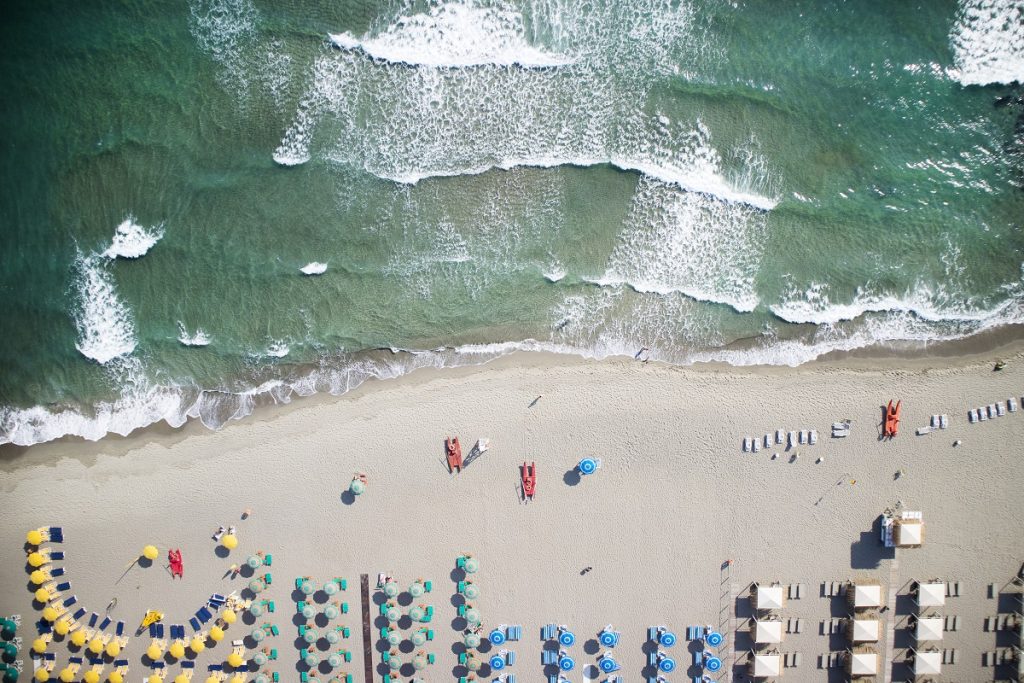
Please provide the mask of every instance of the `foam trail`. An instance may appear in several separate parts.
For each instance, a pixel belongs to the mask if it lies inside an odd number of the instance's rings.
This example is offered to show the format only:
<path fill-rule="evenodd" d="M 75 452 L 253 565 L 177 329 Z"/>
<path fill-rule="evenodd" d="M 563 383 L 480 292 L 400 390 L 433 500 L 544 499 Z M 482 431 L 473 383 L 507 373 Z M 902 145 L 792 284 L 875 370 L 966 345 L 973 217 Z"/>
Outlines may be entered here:
<path fill-rule="evenodd" d="M 213 339 L 201 328 L 196 329 L 195 333 L 190 334 L 182 322 L 178 321 L 179 332 L 178 341 L 185 346 L 192 347 L 201 347 L 209 345 Z"/>
<path fill-rule="evenodd" d="M 1015 82 L 1024 83 L 1024 4 L 1017 0 L 962 0 L 950 36 L 959 83 L 966 85 L 1009 84 Z"/>
<path fill-rule="evenodd" d="M 76 347 L 82 355 L 103 365 L 119 357 L 132 353 L 137 345 L 133 318 L 130 309 L 118 296 L 115 283 L 111 274 L 97 256 L 86 257 L 80 254 L 75 262 L 79 273 L 76 281 L 77 299 L 73 314 L 78 330 L 78 339 Z"/>
<path fill-rule="evenodd" d="M 307 276 L 318 275 L 325 273 L 328 267 L 327 263 L 317 262 L 310 262 L 301 268 L 300 272 Z"/>
<path fill-rule="evenodd" d="M 122 258 L 135 259 L 143 256 L 162 238 L 164 233 L 162 225 L 158 225 L 148 229 L 138 224 L 134 216 L 128 215 L 124 221 L 117 226 L 114 237 L 111 244 L 101 255 L 107 258 Z"/>

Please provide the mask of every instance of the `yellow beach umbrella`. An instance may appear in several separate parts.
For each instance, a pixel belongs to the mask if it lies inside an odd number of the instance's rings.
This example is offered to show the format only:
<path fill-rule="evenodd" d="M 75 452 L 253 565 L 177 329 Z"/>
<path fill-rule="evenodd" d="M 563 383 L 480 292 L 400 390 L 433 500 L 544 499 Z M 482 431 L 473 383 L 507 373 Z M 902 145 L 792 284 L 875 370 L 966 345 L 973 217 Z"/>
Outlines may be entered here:
<path fill-rule="evenodd" d="M 192 651 L 198 654 L 202 652 L 205 648 L 205 643 L 198 637 L 193 637 L 191 641 L 189 646 Z"/>
<path fill-rule="evenodd" d="M 45 563 L 46 559 L 41 553 L 37 552 L 33 552 L 28 555 L 27 560 L 30 566 L 36 568 L 41 566 Z"/>
<path fill-rule="evenodd" d="M 46 588 L 41 587 L 35 591 L 35 598 L 38 602 L 43 603 L 48 602 L 50 598 L 50 594 Z"/>
<path fill-rule="evenodd" d="M 210 676 L 206 679 L 206 683 L 220 683 L 220 679 L 219 679 L 215 676 Z"/>
<path fill-rule="evenodd" d="M 124 683 L 124 677 L 119 671 L 115 670 L 110 673 L 108 677 L 109 683 Z"/>
<path fill-rule="evenodd" d="M 236 536 L 232 534 L 227 534 L 222 537 L 221 541 L 221 545 L 227 549 L 231 550 L 236 548 L 238 544 L 238 540 Z"/>
<path fill-rule="evenodd" d="M 41 544 L 43 540 L 41 532 L 38 530 L 31 530 L 26 535 L 27 542 L 31 545 L 37 546 Z"/>
<path fill-rule="evenodd" d="M 236 614 L 233 610 L 227 609 L 222 615 L 223 620 L 228 624 L 232 624 L 236 622 L 237 618 Z"/>
<path fill-rule="evenodd" d="M 48 670 L 41 667 L 37 669 L 34 676 L 35 680 L 41 683 L 44 683 L 49 680 L 50 674 Z"/>
<path fill-rule="evenodd" d="M 54 622 L 59 616 L 56 609 L 51 606 L 46 606 L 42 611 L 42 615 L 43 619 L 49 622 Z"/>
<path fill-rule="evenodd" d="M 162 683 L 162 679 L 159 675 L 155 674 L 151 674 L 147 679 L 148 683 Z"/>
<path fill-rule="evenodd" d="M 67 634 L 70 630 L 70 622 L 64 619 L 56 621 L 54 625 L 54 630 L 57 634 L 62 636 Z"/>
<path fill-rule="evenodd" d="M 230 679 L 230 683 L 244 683 L 245 679 L 241 674 L 236 674 Z"/>
<path fill-rule="evenodd" d="M 185 654 L 185 649 L 183 643 L 180 641 L 176 641 L 170 645 L 169 652 L 170 656 L 176 659 L 181 659 Z"/>
<path fill-rule="evenodd" d="M 119 643 L 112 641 L 108 643 L 105 649 L 106 654 L 110 657 L 115 657 L 121 652 L 121 647 Z"/>
<path fill-rule="evenodd" d="M 244 660 L 242 658 L 238 653 L 233 652 L 228 655 L 227 660 L 226 660 L 229 666 L 236 668 L 242 666 Z"/>
<path fill-rule="evenodd" d="M 87 638 L 85 632 L 81 630 L 77 630 L 71 634 L 70 640 L 72 644 L 78 647 L 84 646 Z"/>
<path fill-rule="evenodd" d="M 147 545 L 143 548 L 142 553 L 143 557 L 151 561 L 156 559 L 159 554 L 157 547 L 153 545 Z"/>
<path fill-rule="evenodd" d="M 213 626 L 210 631 L 209 635 L 210 639 L 215 642 L 219 642 L 224 639 L 225 634 L 223 630 L 218 626 Z"/>
<path fill-rule="evenodd" d="M 161 654 L 161 650 L 159 646 L 152 642 L 146 649 L 146 656 L 150 659 L 155 661 L 159 658 Z"/>
<path fill-rule="evenodd" d="M 88 645 L 88 649 L 93 653 L 99 655 L 104 651 L 104 644 L 101 638 L 96 637 L 91 640 Z"/>
<path fill-rule="evenodd" d="M 40 585 L 46 582 L 50 577 L 43 571 L 39 569 L 35 569 L 30 575 L 30 579 L 32 583 L 36 585 Z"/>
<path fill-rule="evenodd" d="M 41 654 L 45 652 L 48 646 L 48 642 L 41 638 L 36 638 L 32 644 L 32 648 L 33 652 Z"/>
<path fill-rule="evenodd" d="M 84 675 L 83 679 L 85 683 L 99 683 L 100 677 L 98 672 L 93 670 L 88 670 Z"/>
<path fill-rule="evenodd" d="M 59 675 L 60 680 L 64 683 L 71 683 L 74 679 L 74 672 L 70 668 L 66 667 L 67 668 L 62 669 Z"/>
<path fill-rule="evenodd" d="M 179 674 L 173 679 L 173 683 L 189 683 L 189 678 L 183 674 Z"/>

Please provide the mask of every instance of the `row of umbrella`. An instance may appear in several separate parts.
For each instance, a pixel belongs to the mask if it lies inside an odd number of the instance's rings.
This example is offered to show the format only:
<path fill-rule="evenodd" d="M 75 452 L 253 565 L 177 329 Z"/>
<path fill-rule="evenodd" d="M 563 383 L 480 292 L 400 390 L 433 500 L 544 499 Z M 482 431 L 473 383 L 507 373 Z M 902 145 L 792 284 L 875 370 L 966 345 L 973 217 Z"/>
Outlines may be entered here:
<path fill-rule="evenodd" d="M 389 598 L 396 598 L 400 593 L 400 588 L 398 583 L 390 579 L 384 584 L 383 589 L 384 594 Z M 426 591 L 426 587 L 424 583 L 420 581 L 415 581 L 408 587 L 408 593 L 414 598 L 422 596 Z"/>
<path fill-rule="evenodd" d="M 332 653 L 322 660 L 319 654 L 311 650 L 303 650 L 303 660 L 305 664 L 311 668 L 318 666 L 323 660 L 332 668 L 337 668 L 350 659 L 351 655 L 343 650 Z"/>
<path fill-rule="evenodd" d="M 316 591 L 316 585 L 311 579 L 305 579 L 298 583 L 298 588 L 303 594 L 308 596 L 313 595 Z M 325 583 L 323 587 L 324 593 L 330 596 L 332 596 L 338 593 L 340 589 L 337 581 L 332 580 Z"/>
<path fill-rule="evenodd" d="M 410 639 L 414 646 L 423 646 L 427 641 L 427 635 L 423 629 L 418 629 L 411 634 Z M 389 630 L 386 637 L 387 642 L 392 646 L 397 646 L 403 641 L 402 634 L 397 630 Z"/>
<path fill-rule="evenodd" d="M 422 651 L 415 654 L 410 661 L 414 669 L 418 671 L 425 669 L 429 662 L 427 655 Z M 403 660 L 395 650 L 388 654 L 387 662 L 389 669 L 393 671 L 398 671 L 404 664 Z M 470 670 L 478 670 L 479 666 L 477 669 Z"/>

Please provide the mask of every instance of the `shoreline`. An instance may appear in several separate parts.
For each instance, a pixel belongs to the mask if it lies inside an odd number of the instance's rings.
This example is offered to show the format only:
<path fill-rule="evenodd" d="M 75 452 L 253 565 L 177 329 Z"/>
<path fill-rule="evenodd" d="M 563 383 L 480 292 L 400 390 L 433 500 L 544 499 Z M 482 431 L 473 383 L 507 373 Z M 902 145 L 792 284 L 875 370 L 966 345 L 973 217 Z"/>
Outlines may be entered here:
<path fill-rule="evenodd" d="M 370 377 L 351 390 L 338 394 L 319 392 L 306 396 L 292 396 L 289 401 L 257 403 L 250 414 L 238 420 L 230 420 L 218 429 L 207 428 L 198 418 L 190 418 L 180 427 L 169 426 L 164 420 L 137 429 L 125 436 L 109 432 L 102 439 L 91 441 L 75 435 L 27 446 L 0 444 L 0 472 L 10 472 L 22 467 L 45 464 L 52 457 L 73 457 L 84 461 L 102 454 L 125 454 L 151 443 L 172 443 L 199 435 L 216 433 L 250 423 L 271 422 L 293 411 L 349 400 L 354 401 L 370 393 L 384 392 L 439 380 L 464 378 L 479 372 L 525 371 L 536 368 L 642 364 L 632 358 L 617 356 L 595 359 L 572 353 L 517 350 L 477 363 L 452 366 L 425 366 L 388 378 Z M 1001 359 L 1021 359 L 1024 355 L 1024 325 L 1014 325 L 962 339 L 931 344 L 926 348 L 902 349 L 879 345 L 851 351 L 835 351 L 797 366 L 769 365 L 738 366 L 718 361 L 678 365 L 653 360 L 648 364 L 674 372 L 706 374 L 784 376 L 836 370 L 868 373 L 892 371 L 923 372 L 979 366 Z"/>

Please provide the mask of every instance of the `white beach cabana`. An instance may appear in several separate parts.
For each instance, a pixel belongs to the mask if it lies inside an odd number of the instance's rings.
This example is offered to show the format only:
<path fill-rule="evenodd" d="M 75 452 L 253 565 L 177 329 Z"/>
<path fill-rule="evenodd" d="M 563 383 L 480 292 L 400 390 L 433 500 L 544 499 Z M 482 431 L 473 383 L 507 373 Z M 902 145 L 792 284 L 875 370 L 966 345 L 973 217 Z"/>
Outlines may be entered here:
<path fill-rule="evenodd" d="M 917 597 L 917 604 L 921 607 L 939 607 L 945 605 L 945 599 L 946 585 L 942 582 L 922 582 L 918 584 Z"/>
<path fill-rule="evenodd" d="M 943 628 L 944 620 L 940 617 L 926 617 L 924 618 L 918 618 L 915 628 L 915 637 L 918 642 L 927 641 L 937 641 L 943 639 Z"/>
<path fill-rule="evenodd" d="M 782 671 L 781 662 L 781 656 L 778 654 L 755 654 L 752 659 L 751 664 L 751 676 L 754 678 L 771 678 L 780 676 Z"/>
<path fill-rule="evenodd" d="M 875 582 L 864 582 L 855 584 L 850 587 L 851 602 L 854 609 L 866 609 L 877 608 L 881 606 L 881 587 L 879 583 Z"/>
<path fill-rule="evenodd" d="M 875 619 L 851 619 L 850 638 L 853 643 L 876 642 L 879 640 L 880 628 L 880 621 Z"/>
<path fill-rule="evenodd" d="M 848 666 L 850 677 L 871 676 L 878 674 L 878 653 L 868 650 L 851 652 L 848 661 Z"/>
<path fill-rule="evenodd" d="M 927 675 L 937 675 L 941 673 L 941 668 L 942 664 L 941 657 L 941 653 L 937 651 L 930 651 L 926 652 L 914 652 L 914 672 L 916 676 Z"/>
<path fill-rule="evenodd" d="M 757 610 L 778 610 L 783 608 L 785 604 L 785 596 L 781 585 L 757 585 L 755 595 L 755 605 Z"/>
<path fill-rule="evenodd" d="M 777 644 L 782 642 L 783 637 L 782 620 L 758 620 L 753 623 L 752 631 L 755 643 L 760 644 Z"/>
<path fill-rule="evenodd" d="M 894 542 L 897 547 L 918 547 L 922 545 L 924 538 L 924 524 L 922 519 L 918 518 L 903 518 L 896 521 L 894 525 Z"/>

